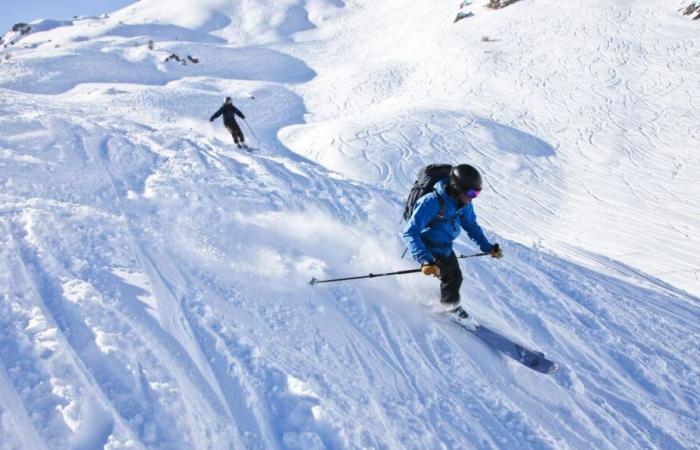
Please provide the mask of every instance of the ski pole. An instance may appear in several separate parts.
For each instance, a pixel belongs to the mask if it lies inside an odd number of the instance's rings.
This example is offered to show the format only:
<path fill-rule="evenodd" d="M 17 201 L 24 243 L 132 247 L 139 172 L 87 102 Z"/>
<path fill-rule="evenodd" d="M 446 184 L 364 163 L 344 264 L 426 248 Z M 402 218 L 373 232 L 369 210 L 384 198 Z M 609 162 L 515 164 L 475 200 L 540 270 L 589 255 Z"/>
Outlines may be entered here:
<path fill-rule="evenodd" d="M 475 257 L 486 256 L 491 254 L 487 252 L 481 252 L 479 253 L 478 253 L 470 255 L 461 255 L 456 258 L 460 259 L 469 258 Z"/>
<path fill-rule="evenodd" d="M 244 119 L 243 118 L 244 122 L 251 133 L 258 143 L 258 145 L 260 145 L 260 141 L 248 123 L 246 119 Z"/>
<path fill-rule="evenodd" d="M 312 278 L 309 284 L 313 286 L 318 283 L 322 283 L 351 280 L 369 278 L 380 277 L 394 275 L 399 275 L 404 274 L 421 272 L 422 269 L 417 269 L 405 270 L 387 273 L 378 274 L 374 274 L 370 273 L 369 275 L 341 278 L 332 279 L 324 280 L 317 280 L 316 278 Z"/>
<path fill-rule="evenodd" d="M 395 275 L 402 275 L 404 274 L 421 272 L 423 270 L 420 268 L 418 269 L 412 269 L 393 272 L 379 274 L 375 274 L 371 273 L 368 275 L 349 277 L 332 279 L 324 280 L 319 280 L 313 277 L 309 283 L 312 286 L 322 283 L 353 280 L 360 279 L 371 278 Z M 457 257 L 459 259 L 489 255 L 489 253 L 484 252 L 471 255 L 461 255 Z"/>

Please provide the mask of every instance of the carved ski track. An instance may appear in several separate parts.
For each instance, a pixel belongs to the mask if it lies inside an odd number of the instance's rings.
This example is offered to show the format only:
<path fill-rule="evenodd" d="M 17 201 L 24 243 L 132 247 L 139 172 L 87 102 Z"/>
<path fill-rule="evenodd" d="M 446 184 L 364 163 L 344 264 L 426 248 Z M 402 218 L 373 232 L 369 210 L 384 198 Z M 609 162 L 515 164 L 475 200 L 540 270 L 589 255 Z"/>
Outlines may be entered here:
<path fill-rule="evenodd" d="M 152 259 L 136 237 L 128 216 L 122 210 L 121 215 L 124 219 L 125 228 L 130 239 L 129 244 L 132 248 L 132 252 L 140 262 L 141 270 L 149 279 L 151 285 L 157 290 L 157 286 L 161 286 L 165 289 L 160 295 L 154 291 L 154 295 L 158 299 L 160 315 L 164 310 L 169 312 L 170 318 L 161 317 L 167 324 L 179 326 L 186 325 L 179 331 L 164 329 L 182 347 L 179 349 L 167 344 L 160 344 L 162 351 L 158 352 L 163 357 L 168 358 L 168 367 L 179 369 L 181 365 L 191 365 L 186 371 L 182 371 L 177 379 L 188 380 L 191 384 L 189 391 L 200 390 L 204 396 L 215 410 L 225 403 L 222 387 L 214 381 L 213 370 L 207 359 L 197 354 L 191 355 L 186 348 L 190 347 L 186 342 L 182 342 L 183 337 L 189 340 L 193 334 L 191 324 L 180 306 L 177 293 L 173 290 L 172 285 L 153 264 Z M 117 181 L 103 161 L 101 156 L 95 155 L 89 150 L 90 144 L 83 143 L 84 154 L 89 155 L 99 171 L 105 174 L 105 179 L 110 180 L 113 192 L 115 205 L 122 205 L 124 197 L 124 189 L 117 187 L 126 185 L 123 180 Z M 196 385 L 211 387 L 211 393 L 198 389 Z M 103 140 L 101 146 L 101 152 L 106 152 L 108 140 Z M 158 329 L 158 325 L 143 328 L 146 332 Z M 167 302 L 167 306 L 160 303 L 165 300 L 164 296 L 171 298 Z M 196 379 L 200 376 L 204 377 L 206 383 Z M 176 318 L 177 314 L 184 318 L 185 322 Z M 196 352 L 202 353 L 201 344 Z M 179 336 L 175 333 L 185 333 Z M 232 414 L 229 408 L 228 415 Z M 83 133 L 89 136 L 91 133 Z"/>
<path fill-rule="evenodd" d="M 133 253 L 140 259 L 142 271 L 149 277 L 152 286 L 163 285 L 170 296 L 176 297 L 169 284 L 153 266 L 150 259 L 141 245 L 137 240 L 126 216 L 122 212 L 122 217 L 125 217 L 125 224 L 127 235 L 131 237 L 130 243 Z M 217 400 L 213 400 L 213 395 L 222 400 L 221 387 L 215 384 L 211 386 L 211 381 L 196 380 L 200 368 L 195 368 L 195 362 L 191 360 L 190 374 L 183 372 L 179 374 L 178 379 L 187 380 L 194 377 L 192 386 L 199 385 L 199 389 L 213 406 L 217 408 Z M 169 338 L 164 335 L 156 339 L 162 341 L 155 345 L 160 348 L 159 355 L 167 359 L 169 367 L 179 368 L 183 364 L 187 365 L 190 355 L 185 354 L 184 348 L 178 349 L 167 343 Z M 101 157 L 92 155 L 91 160 L 98 166 L 98 170 L 105 174 L 105 179 L 110 180 L 115 200 L 114 204 L 119 205 L 122 201 L 122 189 L 116 186 L 125 186 L 125 181 L 117 181 L 108 169 L 102 165 Z M 148 336 L 150 332 L 161 327 L 151 324 L 142 328 L 143 336 Z M 78 149 L 82 149 L 82 155 L 90 155 L 87 145 L 79 143 Z M 203 386 L 211 387 L 215 392 L 207 393 L 207 389 Z M 173 358 L 167 358 L 173 352 Z M 83 368 L 85 372 L 90 373 L 87 369 Z M 107 140 L 102 143 L 106 145 Z M 157 297 L 162 298 L 156 294 Z"/>
<path fill-rule="evenodd" d="M 269 410 L 260 411 L 250 405 L 263 406 L 267 403 L 260 400 L 262 396 L 258 390 L 252 386 L 251 380 L 260 380 L 260 374 L 253 371 L 246 363 L 248 359 L 243 353 L 249 353 L 248 349 L 240 348 L 241 344 L 237 343 L 231 329 L 223 326 L 217 321 L 209 327 L 201 323 L 202 314 L 194 311 L 205 307 L 197 302 L 185 302 L 186 306 L 185 310 L 189 322 L 193 328 L 195 337 L 207 356 L 207 360 L 212 363 L 213 371 L 227 404 L 230 415 L 242 435 L 241 439 L 245 448 L 283 448 L 280 439 L 272 439 L 276 434 L 265 418 L 272 416 Z"/>
<path fill-rule="evenodd" d="M 366 381 L 371 385 L 373 372 L 371 365 L 366 361 L 365 357 L 361 354 L 359 349 L 352 344 L 353 338 L 352 336 L 343 335 L 347 345 L 346 347 L 349 351 L 357 365 L 362 371 Z M 399 444 L 397 436 L 394 435 L 393 429 L 387 421 L 383 410 L 375 399 L 373 395 L 368 395 L 366 398 L 374 413 L 374 419 L 379 420 L 382 424 L 384 429 L 389 431 L 390 442 L 394 448 L 400 448 L 402 444 Z"/>
<path fill-rule="evenodd" d="M 14 437 L 17 442 L 21 443 L 22 447 L 40 450 L 47 449 L 46 445 L 39 438 L 40 432 L 35 427 L 19 395 L 15 389 L 8 375 L 2 360 L 0 360 L 0 396 L 2 396 L 4 403 L 11 409 L 14 416 L 9 419 L 14 424 L 14 428 L 19 431 L 18 436 Z M 5 442 L 5 445 L 12 445 L 12 442 Z M 4 412 L 0 409 L 0 416 Z"/>
<path fill-rule="evenodd" d="M 417 399 L 422 397 L 421 390 L 415 383 L 414 378 L 406 378 L 406 374 L 403 368 L 407 363 L 399 349 L 395 349 L 391 342 L 391 333 L 388 329 L 384 328 L 385 324 L 380 323 L 380 327 L 384 336 L 384 340 L 392 349 L 392 354 L 396 358 L 392 358 L 389 354 L 382 350 L 378 353 L 384 355 L 385 362 L 390 362 L 397 358 L 396 367 L 403 378 L 410 382 Z M 491 425 L 486 425 L 486 429 L 491 437 L 499 440 L 508 439 L 512 442 L 520 442 L 521 447 L 523 444 L 519 437 L 523 430 L 521 428 L 522 424 L 518 424 L 514 430 L 512 425 L 503 421 L 496 414 L 495 418 L 498 422 L 501 428 L 495 428 Z M 365 362 L 365 358 L 358 347 L 356 339 L 352 336 L 345 337 L 356 359 L 365 370 L 368 382 L 371 386 L 372 380 L 368 375 L 374 372 L 369 368 L 375 365 Z M 469 404 L 471 409 L 478 409 L 474 414 L 477 418 L 486 415 L 493 416 L 493 410 L 494 404 L 486 405 L 486 401 L 494 401 L 488 399 L 488 396 L 484 399 L 472 396 Z M 463 342 L 469 338 L 463 332 L 463 330 L 453 329 L 457 337 L 447 338 L 453 345 L 459 347 L 458 342 Z M 370 349 L 378 350 L 378 346 L 374 338 L 368 337 L 366 342 L 371 343 Z M 434 436 L 443 436 L 441 440 L 451 441 L 451 436 L 442 432 L 438 432 Z M 538 442 L 521 448 L 541 448 L 542 442 Z M 446 373 L 448 378 L 450 373 L 457 372 L 456 368 L 448 366 Z M 431 416 L 439 413 L 427 408 L 426 412 Z M 449 390 L 446 390 L 443 399 L 447 399 L 451 398 Z M 499 402 L 507 402 L 506 397 L 499 395 Z M 452 359 L 459 360 L 465 355 L 457 355 Z M 435 418 L 432 416 L 428 422 L 431 427 Z M 376 315 L 376 310 L 379 306 L 374 306 L 370 308 Z M 454 431 L 457 433 L 464 433 L 463 429 Z M 402 440 L 401 445 L 402 447 L 408 444 Z M 368 356 L 375 352 L 364 352 Z M 475 341 L 481 342 L 478 338 L 473 337 Z M 532 427 L 533 434 L 537 434 Z M 495 394 L 489 391 L 490 396 Z M 499 407 L 505 406 L 499 403 Z M 485 343 L 483 347 L 488 347 Z M 451 404 L 448 399 L 447 403 Z M 496 354 L 493 358 L 497 358 Z"/>
<path fill-rule="evenodd" d="M 27 394 L 22 395 L 18 390 L 8 374 L 5 361 L 0 356 L 0 393 L 4 404 L 15 416 L 10 418 L 19 432 L 16 440 L 27 448 L 46 449 L 45 441 L 40 438 L 45 434 L 43 429 L 37 427 L 36 418 L 32 420 L 25 406 Z M 3 236 L 3 246 L 4 250 L 0 251 L 0 255 L 3 256 L 4 265 L 8 265 L 8 272 L 13 273 L 13 281 L 18 284 L 23 281 L 22 274 L 15 274 L 15 269 L 9 267 L 12 263 L 9 254 L 5 260 L 4 252 L 12 250 L 16 255 L 18 251 L 17 244 L 5 217 L 0 217 L 0 230 Z M 0 348 L 2 348 L 2 356 L 6 357 L 13 353 L 21 354 L 19 349 L 8 350 L 7 343 L 14 346 L 20 341 L 14 333 L 9 325 L 5 324 L 0 328 Z M 0 322 L 3 322 L 5 318 L 10 319 L 9 304 L 4 303 L 0 305 Z M 25 272 L 26 268 L 22 263 L 21 270 Z M 0 408 L 0 413 L 4 412 Z M 18 299 L 14 299 L 16 303 Z"/>
<path fill-rule="evenodd" d="M 392 363 L 404 379 L 410 383 L 417 398 L 422 398 L 422 390 L 418 386 L 414 377 L 408 377 L 404 368 L 409 364 L 403 355 L 401 349 L 396 348 L 393 337 L 394 333 L 390 330 L 385 315 L 381 311 L 381 307 L 376 305 L 367 305 L 372 315 L 377 319 L 383 340 L 391 350 L 391 355 L 382 349 L 378 353 L 384 355 L 385 362 Z M 519 436 L 523 431 L 522 427 L 525 426 L 532 434 L 542 439 L 536 442 L 521 448 L 542 448 L 543 443 L 549 439 L 542 435 L 532 426 L 526 423 L 530 421 L 520 422 L 515 425 L 502 421 L 497 414 L 495 417 L 503 428 L 497 429 L 487 426 L 489 433 L 493 439 L 503 439 L 506 434 L 512 442 L 520 442 L 520 446 L 524 445 Z M 470 336 L 462 330 L 455 326 L 448 332 L 452 336 L 441 338 L 448 340 L 454 348 L 458 348 L 471 341 L 484 350 L 490 352 L 489 346 L 474 336 Z M 484 399 L 472 396 L 469 404 L 473 407 L 479 405 L 479 411 L 476 416 L 481 417 L 485 414 L 493 416 L 494 403 L 487 406 L 486 402 L 494 402 L 489 396 L 498 395 L 499 407 L 503 407 L 504 403 L 508 403 L 507 394 L 497 394 L 490 392 Z M 361 363 L 361 367 L 370 367 L 361 354 L 356 340 L 349 336 L 347 341 L 352 341 L 351 347 L 356 357 Z M 457 367 L 449 367 L 452 365 L 443 368 L 443 372 L 449 380 L 451 375 L 460 373 Z M 366 343 L 371 343 L 369 349 L 380 350 L 376 338 L 368 335 Z M 463 388 L 464 386 L 455 383 L 456 379 L 448 382 L 451 386 Z M 445 389 L 443 399 L 451 398 L 449 389 Z M 456 361 L 463 359 L 466 355 L 455 355 L 452 359 Z M 438 413 L 429 408 L 425 411 L 431 416 Z M 494 352 L 491 357 L 496 361 L 500 357 Z M 420 352 L 421 359 L 431 359 Z M 362 354 L 370 355 L 376 352 L 367 351 Z M 445 434 L 439 431 L 435 436 L 440 436 Z M 445 435 L 442 439 L 449 440 L 449 435 Z M 512 409 L 513 414 L 517 414 L 517 409 Z M 445 324 L 448 330 L 451 322 Z M 433 419 L 432 417 L 428 422 L 432 425 Z M 504 360 L 503 365 L 508 364 Z M 371 379 L 367 380 L 371 385 Z"/>
<path fill-rule="evenodd" d="M 424 398 L 425 394 L 418 384 L 416 377 L 406 370 L 406 367 L 410 365 L 403 355 L 401 348 L 393 337 L 394 333 L 392 332 L 385 316 L 380 307 L 376 305 L 372 307 L 372 311 L 379 324 L 380 331 L 382 335 L 384 342 L 388 344 L 396 360 L 402 376 L 411 386 L 416 398 Z M 440 434 L 433 424 L 434 421 L 432 417 L 428 424 L 432 428 L 434 436 L 439 436 Z M 421 357 L 425 357 L 421 352 Z"/>
<path fill-rule="evenodd" d="M 534 279 L 533 284 L 544 290 L 546 294 L 543 298 L 558 298 L 567 303 L 566 311 L 577 312 L 577 306 L 585 308 L 590 312 L 588 319 L 581 321 L 579 316 L 575 316 L 581 324 L 578 328 L 577 335 L 586 336 L 593 330 L 598 336 L 591 336 L 592 339 L 606 341 L 613 337 L 623 338 L 624 342 L 631 343 L 635 342 L 635 336 L 639 334 L 639 330 L 630 329 L 622 325 L 618 325 L 618 321 L 609 317 L 602 311 L 587 304 L 572 300 L 576 298 L 586 298 L 588 295 L 581 295 L 575 290 L 592 291 L 596 289 L 594 284 L 585 284 L 574 289 L 563 283 L 554 284 L 546 278 L 533 272 Z M 673 349 L 667 347 L 662 339 L 655 348 L 640 346 L 638 342 L 633 347 L 642 354 L 657 355 L 676 372 L 687 372 L 690 368 L 673 354 Z M 609 388 L 619 390 L 620 386 L 629 385 L 630 381 L 624 373 L 620 373 L 615 382 L 611 382 Z M 628 299 L 625 295 L 611 294 L 618 301 L 623 301 L 629 305 L 625 308 L 631 312 L 635 311 L 635 299 Z M 593 353 L 588 353 L 588 359 L 595 361 L 596 366 L 601 367 L 609 365 Z M 632 350 L 629 343 L 620 348 L 612 348 L 613 354 L 622 355 Z M 660 319 L 669 325 L 675 322 L 663 320 L 663 316 L 669 313 L 668 308 L 659 308 L 658 312 Z M 510 304 L 523 312 L 516 315 L 520 317 L 525 317 L 528 311 L 515 304 Z M 678 399 L 671 399 L 665 406 L 671 410 Z M 561 317 L 559 327 L 571 322 L 565 317 Z M 636 380 L 646 380 L 648 375 L 637 373 Z M 681 321 L 677 328 L 690 325 L 686 320 Z M 688 394 L 674 393 L 682 398 Z M 556 272 L 558 267 L 553 266 L 549 268 Z M 631 323 L 636 323 L 637 319 L 631 318 Z M 527 269 L 523 268 L 523 273 L 527 273 Z M 670 330 L 670 334 L 677 332 Z M 553 348 L 552 342 L 548 345 Z M 688 311 L 683 315 L 688 316 Z M 654 386 L 650 383 L 646 386 Z"/>
<path fill-rule="evenodd" d="M 489 429 L 492 439 L 503 445 L 504 436 L 507 435 L 512 444 L 524 448 L 555 448 L 546 444 L 552 440 L 547 432 L 538 430 L 539 426 L 532 424 L 528 418 L 519 418 L 515 426 L 502 417 L 511 414 L 516 416 L 520 415 L 519 408 L 510 406 L 514 403 L 513 398 L 518 396 L 527 397 L 517 390 L 510 389 L 510 382 L 506 379 L 514 376 L 497 367 L 505 367 L 511 364 L 518 365 L 504 358 L 492 349 L 478 337 L 472 335 L 446 317 L 444 321 L 448 322 L 452 331 L 445 339 L 451 342 L 454 348 L 462 349 L 466 347 L 470 347 L 470 353 L 479 348 L 490 355 L 490 359 L 494 361 L 493 366 L 478 366 L 485 371 L 489 371 L 492 378 L 502 378 L 501 382 L 503 390 L 496 392 L 489 392 L 487 387 L 479 385 L 470 396 L 469 401 L 470 414 L 475 405 L 479 405 L 478 412 L 474 413 L 474 417 L 492 416 L 501 428 L 497 429 Z M 451 389 L 465 388 L 463 385 L 455 385 L 445 392 L 445 398 L 450 398 Z M 461 372 L 457 366 L 446 372 L 458 377 Z M 524 426 L 531 435 L 527 439 L 529 446 L 523 441 Z M 539 408 L 542 414 L 551 413 L 536 405 L 532 405 L 535 409 Z M 463 354 L 454 356 L 458 362 L 467 356 Z M 471 392 L 473 386 L 467 384 L 466 389 Z M 533 442 L 532 435 L 540 440 Z M 520 400 L 530 401 L 526 397 Z M 495 415 L 494 411 L 501 411 Z M 452 384 L 457 380 L 452 380 Z"/>
<path fill-rule="evenodd" d="M 112 403 L 110 394 L 94 376 L 94 372 L 90 369 L 90 362 L 84 358 L 83 352 L 75 346 L 85 347 L 83 342 L 74 342 L 77 329 L 81 328 L 80 324 L 71 320 L 60 313 L 62 307 L 55 303 L 61 296 L 56 290 L 54 283 L 41 269 L 40 262 L 30 249 L 21 243 L 20 232 L 13 223 L 3 225 L 13 247 L 18 250 L 14 253 L 20 256 L 20 272 L 18 276 L 28 284 L 33 292 L 38 298 L 30 305 L 38 308 L 51 326 L 55 327 L 58 331 L 56 338 L 60 346 L 60 350 L 67 353 L 69 364 L 75 371 L 74 377 L 78 375 L 80 384 L 91 388 L 87 395 L 96 395 L 99 400 L 100 406 L 108 408 L 112 418 L 118 426 L 127 430 L 131 434 L 130 438 L 142 445 L 135 430 L 130 426 L 120 410 Z"/>

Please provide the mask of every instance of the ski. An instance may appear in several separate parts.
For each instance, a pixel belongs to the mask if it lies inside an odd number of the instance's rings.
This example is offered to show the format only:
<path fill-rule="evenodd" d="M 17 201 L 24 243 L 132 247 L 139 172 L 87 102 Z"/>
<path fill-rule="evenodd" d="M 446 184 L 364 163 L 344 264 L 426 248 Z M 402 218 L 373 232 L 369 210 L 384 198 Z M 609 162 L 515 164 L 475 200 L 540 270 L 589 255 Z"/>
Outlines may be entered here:
<path fill-rule="evenodd" d="M 541 352 L 529 349 L 513 341 L 499 333 L 477 322 L 460 307 L 456 310 L 448 313 L 451 319 L 465 329 L 478 337 L 496 350 L 531 369 L 546 374 L 553 374 L 558 370 L 559 366 L 557 363 L 549 359 Z"/>
<path fill-rule="evenodd" d="M 260 150 L 260 149 L 256 147 L 252 147 L 245 145 L 246 146 L 241 145 L 237 145 L 236 148 L 237 150 L 241 150 L 245 151 L 249 153 L 252 153 L 256 151 Z"/>

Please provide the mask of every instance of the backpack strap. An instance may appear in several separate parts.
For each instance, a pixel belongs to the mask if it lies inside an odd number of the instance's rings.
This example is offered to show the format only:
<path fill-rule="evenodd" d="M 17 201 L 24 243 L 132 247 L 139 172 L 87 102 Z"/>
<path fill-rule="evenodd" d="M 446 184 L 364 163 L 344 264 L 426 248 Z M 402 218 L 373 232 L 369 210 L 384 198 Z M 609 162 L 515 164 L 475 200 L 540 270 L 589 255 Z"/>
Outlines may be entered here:
<path fill-rule="evenodd" d="M 440 220 L 444 219 L 445 213 L 445 202 L 441 195 L 437 194 L 437 198 L 440 204 L 440 208 L 437 217 Z"/>
<path fill-rule="evenodd" d="M 441 195 L 436 191 L 434 189 L 433 191 L 436 195 L 439 205 L 439 210 L 437 215 L 428 223 L 428 227 L 432 226 L 436 223 L 444 219 L 445 213 L 445 202 Z"/>

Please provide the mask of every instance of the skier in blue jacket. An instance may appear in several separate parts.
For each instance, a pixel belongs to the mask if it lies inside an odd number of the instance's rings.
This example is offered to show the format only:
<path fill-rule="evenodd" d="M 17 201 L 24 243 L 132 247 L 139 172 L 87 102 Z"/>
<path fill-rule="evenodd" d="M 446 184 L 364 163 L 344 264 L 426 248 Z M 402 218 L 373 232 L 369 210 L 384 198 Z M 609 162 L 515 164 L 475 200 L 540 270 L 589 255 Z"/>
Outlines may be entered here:
<path fill-rule="evenodd" d="M 453 242 L 463 229 L 482 251 L 488 253 L 495 258 L 501 258 L 503 253 L 498 244 L 491 244 L 484 234 L 477 221 L 472 202 L 482 190 L 482 179 L 480 173 L 473 167 L 467 164 L 461 164 L 452 168 L 449 176 L 442 179 L 435 184 L 433 192 L 427 194 L 417 200 L 412 214 L 403 231 L 403 237 L 412 256 L 420 263 L 424 274 L 434 276 L 441 280 L 441 303 L 450 311 L 456 311 L 461 315 L 467 316 L 466 312 L 459 307 L 460 297 L 459 291 L 463 279 L 458 260 L 452 248 Z"/>

